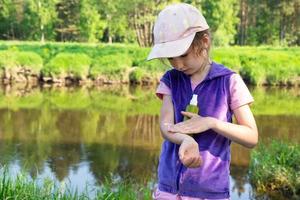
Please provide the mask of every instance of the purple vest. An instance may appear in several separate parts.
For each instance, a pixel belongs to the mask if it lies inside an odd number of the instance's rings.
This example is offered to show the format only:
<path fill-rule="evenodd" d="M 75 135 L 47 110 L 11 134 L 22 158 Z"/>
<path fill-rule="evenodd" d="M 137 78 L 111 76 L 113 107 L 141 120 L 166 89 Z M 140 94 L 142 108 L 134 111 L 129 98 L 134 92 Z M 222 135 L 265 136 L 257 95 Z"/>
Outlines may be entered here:
<path fill-rule="evenodd" d="M 229 177 L 230 155 L 230 140 L 218 134 L 211 129 L 202 133 L 193 135 L 194 139 L 198 142 L 200 153 L 203 159 L 203 165 L 198 168 L 186 168 L 180 161 L 178 155 L 179 145 L 170 142 L 166 140 L 163 142 L 158 169 L 158 188 L 162 191 L 193 197 L 213 199 L 229 198 Z M 193 94 L 197 94 L 199 111 L 201 116 L 210 116 L 226 122 L 232 122 L 232 112 L 229 107 L 230 99 L 229 83 L 230 77 L 234 72 L 226 68 L 222 65 L 217 64 L 213 62 L 210 71 L 204 80 L 192 92 L 190 77 L 177 70 L 173 69 L 165 73 L 161 80 L 171 89 L 172 94 L 172 98 L 175 114 L 175 123 L 182 122 L 183 118 L 180 112 L 184 110 L 189 103 Z"/>

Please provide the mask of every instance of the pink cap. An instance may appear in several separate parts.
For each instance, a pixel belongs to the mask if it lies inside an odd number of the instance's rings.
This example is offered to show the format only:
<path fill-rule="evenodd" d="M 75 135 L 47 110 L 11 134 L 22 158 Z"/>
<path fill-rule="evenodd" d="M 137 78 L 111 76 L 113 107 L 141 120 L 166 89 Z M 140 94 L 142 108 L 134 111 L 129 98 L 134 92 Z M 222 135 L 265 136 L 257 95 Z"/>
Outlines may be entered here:
<path fill-rule="evenodd" d="M 184 3 L 176 3 L 168 6 L 160 12 L 154 26 L 153 35 L 154 33 L 154 45 L 147 59 L 148 60 L 159 58 L 177 57 L 183 54 L 187 51 L 191 44 L 193 40 L 196 33 L 197 32 L 209 29 L 209 27 L 205 19 L 198 9 L 188 4 Z"/>

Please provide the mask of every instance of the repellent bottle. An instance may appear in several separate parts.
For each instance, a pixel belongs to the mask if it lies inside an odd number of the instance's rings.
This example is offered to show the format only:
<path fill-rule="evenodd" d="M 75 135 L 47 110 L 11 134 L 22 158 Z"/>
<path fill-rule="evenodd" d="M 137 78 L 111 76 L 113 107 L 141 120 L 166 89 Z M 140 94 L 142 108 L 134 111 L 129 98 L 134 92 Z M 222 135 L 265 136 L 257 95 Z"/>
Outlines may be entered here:
<path fill-rule="evenodd" d="M 188 106 L 187 104 L 186 111 L 187 112 L 189 112 L 197 114 L 199 113 L 199 110 L 197 105 L 198 103 L 197 97 L 199 97 L 195 94 L 193 94 L 192 98 L 189 104 Z M 188 117 L 184 116 L 184 121 L 189 119 Z"/>

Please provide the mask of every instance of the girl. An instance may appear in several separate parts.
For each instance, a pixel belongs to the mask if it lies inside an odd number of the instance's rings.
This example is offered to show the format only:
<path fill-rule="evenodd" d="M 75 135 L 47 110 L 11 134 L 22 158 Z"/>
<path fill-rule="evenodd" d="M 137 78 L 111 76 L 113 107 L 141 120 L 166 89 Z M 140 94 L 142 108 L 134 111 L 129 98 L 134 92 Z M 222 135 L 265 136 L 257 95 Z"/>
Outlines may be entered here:
<path fill-rule="evenodd" d="M 167 58 L 173 68 L 165 73 L 157 90 L 157 94 L 162 100 L 160 124 L 161 132 L 165 140 L 162 146 L 158 170 L 158 187 L 153 195 L 154 199 L 230 199 L 229 188 L 230 144 L 233 141 L 252 149 L 258 142 L 258 133 L 255 121 L 249 105 L 254 100 L 240 76 L 222 65 L 212 62 L 209 58 L 210 40 L 209 27 L 205 19 L 199 11 L 191 5 L 181 3 L 168 6 L 160 12 L 154 26 L 154 45 L 149 55 L 148 60 L 156 58 Z M 199 113 L 195 114 L 187 112 L 183 112 L 194 94 L 197 94 Z M 238 124 L 231 123 L 233 114 Z M 189 120 L 183 121 L 184 116 L 189 116 Z"/>

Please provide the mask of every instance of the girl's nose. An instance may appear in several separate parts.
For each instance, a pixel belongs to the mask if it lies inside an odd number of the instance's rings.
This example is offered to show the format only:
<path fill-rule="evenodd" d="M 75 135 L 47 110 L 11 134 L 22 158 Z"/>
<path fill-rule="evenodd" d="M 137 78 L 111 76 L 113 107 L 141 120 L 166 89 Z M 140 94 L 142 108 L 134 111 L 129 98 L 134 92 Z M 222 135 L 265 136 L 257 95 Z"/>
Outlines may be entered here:
<path fill-rule="evenodd" d="M 184 66 L 183 65 L 182 61 L 178 58 L 172 58 L 172 60 L 170 60 L 171 65 L 176 69 L 178 70 L 182 70 Z"/>

